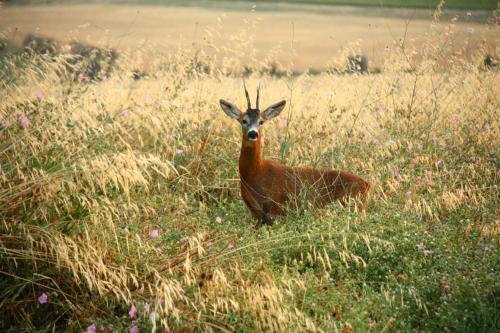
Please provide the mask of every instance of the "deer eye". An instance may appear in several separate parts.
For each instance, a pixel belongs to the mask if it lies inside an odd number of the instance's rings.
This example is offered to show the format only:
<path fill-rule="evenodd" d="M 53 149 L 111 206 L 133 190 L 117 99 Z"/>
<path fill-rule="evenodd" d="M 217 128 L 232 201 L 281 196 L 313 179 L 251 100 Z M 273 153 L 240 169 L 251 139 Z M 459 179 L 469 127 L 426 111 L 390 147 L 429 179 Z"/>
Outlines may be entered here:
<path fill-rule="evenodd" d="M 246 125 L 248 122 L 246 119 L 243 119 L 242 122 L 242 124 Z"/>
<path fill-rule="evenodd" d="M 264 121 L 262 120 L 260 120 L 259 123 L 259 125 L 263 125 Z"/>

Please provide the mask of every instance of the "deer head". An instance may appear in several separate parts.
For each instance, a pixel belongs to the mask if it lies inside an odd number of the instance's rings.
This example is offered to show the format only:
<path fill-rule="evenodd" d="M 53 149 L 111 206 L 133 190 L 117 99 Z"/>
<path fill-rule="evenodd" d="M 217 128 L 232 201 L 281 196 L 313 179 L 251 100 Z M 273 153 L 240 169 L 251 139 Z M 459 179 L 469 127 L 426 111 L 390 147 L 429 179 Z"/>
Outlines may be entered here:
<path fill-rule="evenodd" d="M 219 101 L 222 109 L 226 115 L 233 119 L 236 119 L 241 124 L 244 140 L 255 141 L 258 139 L 260 129 L 265 122 L 279 115 L 284 108 L 286 103 L 285 99 L 270 106 L 261 112 L 259 108 L 259 99 L 260 85 L 257 89 L 256 103 L 255 108 L 252 108 L 249 95 L 244 82 L 245 93 L 247 101 L 247 110 L 244 112 L 240 111 L 234 104 L 222 99 Z"/>

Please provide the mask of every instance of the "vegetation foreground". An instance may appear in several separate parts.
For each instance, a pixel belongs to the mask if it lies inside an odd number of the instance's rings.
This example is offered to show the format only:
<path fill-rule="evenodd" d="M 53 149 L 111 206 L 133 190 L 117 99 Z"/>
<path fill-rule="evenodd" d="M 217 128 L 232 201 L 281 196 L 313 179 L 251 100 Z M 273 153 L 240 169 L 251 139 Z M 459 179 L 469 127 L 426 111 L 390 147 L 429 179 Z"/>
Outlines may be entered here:
<path fill-rule="evenodd" d="M 42 54 L 25 50 L 3 57 L 0 63 L 0 331 L 9 331 L 241 331 L 323 331 L 327 332 L 408 331 L 498 331 L 499 269 L 499 69 L 479 67 L 486 51 L 478 48 L 470 59 L 462 59 L 460 51 L 442 52 L 452 48 L 452 26 L 446 35 L 433 35 L 419 50 L 409 50 L 399 43 L 389 50 L 381 74 L 347 74 L 334 70 L 318 75 L 271 75 L 274 63 L 253 59 L 242 66 L 241 59 L 252 45 L 208 55 L 209 46 L 197 45 L 172 57 L 144 50 L 119 55 L 110 71 L 85 61 L 97 55 Z M 285 97 L 288 109 L 265 127 L 265 156 L 291 165 L 332 168 L 351 171 L 370 181 L 373 191 L 366 215 L 333 204 L 324 209 L 288 206 L 289 214 L 272 226 L 257 229 L 240 197 L 237 164 L 240 146 L 240 128 L 224 116 L 217 103 L 220 97 L 245 106 L 241 75 L 245 72 L 249 88 L 262 84 L 261 102 L 264 106 Z"/>

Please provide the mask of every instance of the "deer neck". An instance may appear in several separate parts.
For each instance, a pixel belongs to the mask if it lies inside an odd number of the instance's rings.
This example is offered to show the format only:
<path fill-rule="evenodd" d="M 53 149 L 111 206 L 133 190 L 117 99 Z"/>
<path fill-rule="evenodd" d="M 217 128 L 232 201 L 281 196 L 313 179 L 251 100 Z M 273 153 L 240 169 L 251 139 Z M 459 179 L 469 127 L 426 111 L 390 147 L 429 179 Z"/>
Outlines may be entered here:
<path fill-rule="evenodd" d="M 240 177 L 249 179 L 259 173 L 263 168 L 264 161 L 262 155 L 262 151 L 261 147 L 262 143 L 262 135 L 259 135 L 256 141 L 251 141 L 243 137 L 241 150 L 239 162 Z"/>

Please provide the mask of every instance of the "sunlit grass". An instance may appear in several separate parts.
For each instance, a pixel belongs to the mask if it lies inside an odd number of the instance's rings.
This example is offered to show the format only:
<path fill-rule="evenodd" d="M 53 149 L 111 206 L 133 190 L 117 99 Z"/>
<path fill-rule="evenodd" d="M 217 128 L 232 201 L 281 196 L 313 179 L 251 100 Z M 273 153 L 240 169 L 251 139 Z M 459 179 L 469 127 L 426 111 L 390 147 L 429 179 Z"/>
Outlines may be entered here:
<path fill-rule="evenodd" d="M 269 75 L 269 63 L 243 64 L 241 57 L 226 55 L 221 63 L 199 46 L 170 57 L 145 50 L 120 55 L 112 74 L 92 80 L 64 54 L 53 57 L 25 53 L 4 57 L 0 96 L 0 250 L 0 328 L 4 331 L 100 331 L 113 330 L 288 331 L 494 331 L 498 329 L 498 206 L 499 106 L 498 69 L 485 70 L 479 66 L 485 51 L 478 49 L 465 61 L 458 52 L 443 59 L 441 50 L 449 46 L 449 36 L 435 36 L 418 50 L 392 49 L 380 74 L 365 75 L 329 73 L 292 75 L 285 67 L 282 78 Z M 334 204 L 324 209 L 290 209 L 289 215 L 278 219 L 276 226 L 257 229 L 240 197 L 237 164 L 241 134 L 237 125 L 226 118 L 216 102 L 223 97 L 244 106 L 241 73 L 246 72 L 248 87 L 262 86 L 261 104 L 270 104 L 285 97 L 289 105 L 281 117 L 265 127 L 265 156 L 291 165 L 335 168 L 359 174 L 374 185 L 366 217 Z M 139 80 L 132 79 L 137 70 L 144 74 Z"/>

